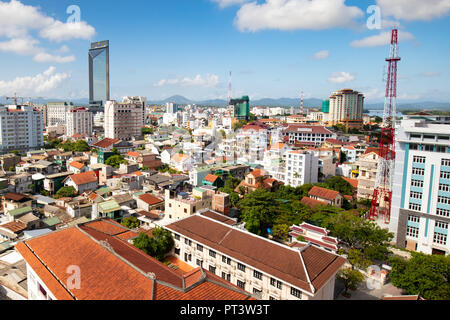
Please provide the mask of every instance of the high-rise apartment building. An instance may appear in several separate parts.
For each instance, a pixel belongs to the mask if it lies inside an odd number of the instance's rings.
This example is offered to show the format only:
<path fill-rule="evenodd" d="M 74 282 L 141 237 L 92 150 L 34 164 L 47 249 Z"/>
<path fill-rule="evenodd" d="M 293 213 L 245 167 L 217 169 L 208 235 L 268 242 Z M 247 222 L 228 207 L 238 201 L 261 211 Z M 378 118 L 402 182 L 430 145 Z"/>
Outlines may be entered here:
<path fill-rule="evenodd" d="M 395 239 L 398 246 L 414 251 L 418 251 L 428 254 L 450 254 L 450 246 L 448 237 L 450 218 L 450 125 L 422 119 L 407 118 L 401 122 L 397 129 L 397 142 L 391 218 L 389 228 L 395 235 Z"/>
<path fill-rule="evenodd" d="M 148 116 L 147 102 L 147 98 L 142 96 L 127 96 L 125 97 L 124 97 L 122 102 L 125 103 L 133 103 L 137 105 L 142 105 L 144 124 L 148 123 L 147 122 Z"/>
<path fill-rule="evenodd" d="M 31 106 L 20 106 L 12 105 L 0 107 L 0 152 L 3 153 L 16 150 L 23 151 L 40 148 L 44 145 L 43 134 L 43 118 L 42 111 L 38 110 Z"/>
<path fill-rule="evenodd" d="M 305 151 L 288 151 L 286 156 L 285 173 L 285 184 L 293 187 L 298 187 L 310 183 L 314 184 L 318 182 L 319 168 L 319 158 L 312 153 Z"/>
<path fill-rule="evenodd" d="M 230 105 L 234 106 L 234 118 L 235 118 L 239 120 L 249 120 L 250 114 L 250 100 L 248 96 L 244 96 L 240 99 L 233 99 L 230 101 Z"/>
<path fill-rule="evenodd" d="M 47 104 L 46 111 L 46 121 L 47 119 L 46 126 L 66 125 L 67 124 L 66 117 L 68 112 L 74 108 L 73 104 L 69 102 L 52 102 Z"/>
<path fill-rule="evenodd" d="M 72 137 L 75 133 L 82 134 L 86 134 L 87 136 L 91 136 L 93 132 L 93 114 L 83 107 L 82 107 L 71 110 L 67 113 L 66 118 L 67 119 L 66 134 L 67 137 Z"/>
<path fill-rule="evenodd" d="M 170 114 L 174 114 L 178 112 L 178 105 L 175 103 L 166 103 L 166 113 Z"/>
<path fill-rule="evenodd" d="M 329 110 L 329 118 L 328 116 L 329 125 L 334 125 L 341 124 L 345 125 L 349 129 L 360 129 L 363 125 L 363 119 L 364 99 L 365 99 L 363 94 L 350 89 L 345 89 L 336 92 L 330 97 Z"/>
<path fill-rule="evenodd" d="M 91 44 L 91 48 L 88 55 L 89 57 L 89 95 L 90 103 L 105 106 L 106 101 L 110 100 L 110 79 L 109 56 L 109 40 L 97 42 Z"/>
<path fill-rule="evenodd" d="M 143 113 L 141 104 L 129 103 L 119 103 L 115 101 L 107 101 L 105 107 L 105 137 L 120 140 L 129 141 L 134 137 L 142 135 L 141 130 L 144 125 Z"/>

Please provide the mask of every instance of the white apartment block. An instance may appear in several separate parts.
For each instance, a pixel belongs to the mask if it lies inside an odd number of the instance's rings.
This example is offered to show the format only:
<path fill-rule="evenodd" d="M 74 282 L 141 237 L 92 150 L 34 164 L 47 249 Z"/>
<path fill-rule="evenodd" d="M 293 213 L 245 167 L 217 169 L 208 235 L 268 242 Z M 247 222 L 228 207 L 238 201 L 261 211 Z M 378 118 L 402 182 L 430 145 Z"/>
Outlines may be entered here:
<path fill-rule="evenodd" d="M 291 247 L 252 234 L 237 227 L 236 222 L 215 212 L 210 211 L 197 214 L 164 227 L 173 233 L 175 241 L 174 255 L 181 260 L 190 265 L 195 267 L 199 266 L 217 275 L 263 300 L 333 300 L 336 274 L 345 262 L 344 258 L 320 248 L 311 245 L 301 244 Z"/>
<path fill-rule="evenodd" d="M 311 183 L 313 184 L 318 182 L 319 166 L 319 158 L 312 153 L 305 151 L 289 151 L 286 156 L 285 173 L 286 171 L 284 183 L 289 186 L 296 187 Z"/>
<path fill-rule="evenodd" d="M 330 108 L 328 118 L 329 125 L 343 124 L 347 125 L 348 123 L 349 128 L 358 128 L 362 127 L 363 123 L 364 95 L 363 94 L 350 89 L 346 89 L 335 92 L 330 98 Z"/>
<path fill-rule="evenodd" d="M 378 165 L 379 157 L 378 155 L 379 151 L 375 149 L 369 149 L 367 153 L 361 156 L 356 164 L 359 168 L 358 185 L 358 199 L 372 199 L 374 191 L 377 173 L 377 169 Z"/>
<path fill-rule="evenodd" d="M 11 106 L 0 107 L 0 152 L 2 153 L 15 150 L 22 151 L 41 148 L 44 144 L 43 135 L 43 116 L 42 111 L 35 109 L 31 106 L 21 106 L 9 105 Z"/>
<path fill-rule="evenodd" d="M 144 124 L 146 124 L 148 119 L 147 99 L 148 98 L 141 96 L 125 96 L 127 97 L 123 97 L 123 101 L 121 102 L 128 104 L 134 104 L 142 106 Z"/>
<path fill-rule="evenodd" d="M 448 237 L 450 218 L 450 124 L 439 124 L 417 119 L 408 119 L 402 121 L 397 130 L 396 156 L 391 219 L 389 228 L 395 235 L 395 240 L 398 246 L 428 254 L 450 254 L 450 246 Z"/>
<path fill-rule="evenodd" d="M 297 142 L 313 142 L 317 146 L 322 145 L 326 140 L 331 138 L 336 140 L 337 136 L 334 133 L 322 126 L 307 125 L 299 124 L 291 124 L 283 130 L 284 137 L 290 144 L 294 144 Z"/>
<path fill-rule="evenodd" d="M 66 125 L 67 123 L 66 117 L 68 112 L 72 109 L 74 108 L 73 104 L 68 102 L 54 102 L 52 103 L 48 103 L 46 108 L 47 116 L 47 126 L 54 126 L 59 124 Z"/>
<path fill-rule="evenodd" d="M 85 108 L 77 108 L 68 112 L 66 116 L 67 122 L 66 137 L 72 137 L 75 133 L 82 134 L 86 134 L 87 136 L 91 136 L 93 132 L 93 116 L 92 112 L 90 112 Z"/>
<path fill-rule="evenodd" d="M 130 141 L 134 137 L 142 135 L 141 130 L 144 124 L 142 105 L 133 103 L 119 103 L 115 101 L 107 101 L 105 107 L 105 122 L 104 126 L 105 130 L 105 137 L 115 139 L 126 141 Z"/>

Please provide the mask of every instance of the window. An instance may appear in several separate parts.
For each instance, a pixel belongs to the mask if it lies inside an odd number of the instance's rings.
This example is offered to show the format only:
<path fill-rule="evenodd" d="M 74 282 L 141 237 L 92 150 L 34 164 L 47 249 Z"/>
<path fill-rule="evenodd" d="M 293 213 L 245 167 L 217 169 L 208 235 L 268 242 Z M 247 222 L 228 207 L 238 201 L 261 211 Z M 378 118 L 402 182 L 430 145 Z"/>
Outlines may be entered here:
<path fill-rule="evenodd" d="M 434 151 L 434 145 L 423 145 L 424 151 L 432 151 L 430 152 Z"/>
<path fill-rule="evenodd" d="M 450 166 L 450 159 L 442 159 L 441 164 L 443 166 Z"/>
<path fill-rule="evenodd" d="M 175 248 L 175 255 L 180 255 L 180 249 Z"/>
<path fill-rule="evenodd" d="M 450 217 L 450 210 L 443 209 L 439 209 L 439 207 L 436 211 L 436 215 L 444 217 Z"/>
<path fill-rule="evenodd" d="M 280 281 L 274 280 L 276 279 L 271 278 L 270 284 L 272 284 L 270 285 L 279 289 L 283 288 L 282 287 L 282 283 Z"/>
<path fill-rule="evenodd" d="M 441 171 L 440 176 L 440 178 L 445 179 L 450 179 L 450 172 L 445 172 Z"/>
<path fill-rule="evenodd" d="M 420 218 L 416 216 L 411 215 L 409 216 L 408 217 L 408 221 L 416 223 L 419 223 L 420 222 Z"/>
<path fill-rule="evenodd" d="M 424 135 L 424 139 L 430 139 L 435 140 L 435 136 L 429 135 Z"/>
<path fill-rule="evenodd" d="M 409 204 L 409 209 L 413 211 L 421 211 L 422 209 L 421 205 L 412 203 Z"/>
<path fill-rule="evenodd" d="M 197 246 L 197 250 L 201 252 L 203 252 L 203 246 L 202 246 L 198 244 Z"/>
<path fill-rule="evenodd" d="M 444 245 L 448 244 L 447 243 L 447 236 L 448 235 L 444 234 L 438 232 L 435 232 L 434 236 L 433 241 L 435 244 Z"/>
<path fill-rule="evenodd" d="M 203 267 L 202 264 L 203 266 L 203 262 L 201 260 L 197 259 L 196 262 L 197 266 Z"/>
<path fill-rule="evenodd" d="M 450 199 L 449 197 L 439 196 L 438 197 L 438 203 L 445 204 L 450 204 Z"/>
<path fill-rule="evenodd" d="M 425 159 L 427 158 L 419 156 L 414 156 L 413 158 L 413 162 L 416 163 L 425 163 Z"/>
<path fill-rule="evenodd" d="M 419 145 L 417 144 L 410 144 L 410 150 L 419 150 Z"/>
<path fill-rule="evenodd" d="M 209 267 L 209 271 L 213 273 L 214 274 L 216 274 L 216 267 L 210 266 Z"/>
<path fill-rule="evenodd" d="M 262 280 L 262 273 L 255 270 L 254 273 L 254 278 L 261 280 Z"/>
<path fill-rule="evenodd" d="M 230 274 L 228 274 L 224 272 L 222 272 L 222 278 L 228 281 L 231 281 L 231 277 Z"/>
<path fill-rule="evenodd" d="M 293 288 L 291 288 L 291 295 L 298 298 L 298 299 L 302 299 L 302 292 L 300 290 Z"/>
<path fill-rule="evenodd" d="M 410 138 L 417 138 L 421 139 L 421 135 L 419 134 L 412 134 L 411 133 Z"/>
<path fill-rule="evenodd" d="M 243 282 L 239 280 L 237 280 L 237 286 L 242 289 L 245 290 L 245 284 L 246 286 L 245 282 Z"/>
<path fill-rule="evenodd" d="M 271 297 L 270 295 L 269 300 L 272 300 L 270 301 L 278 300 L 272 296 Z"/>
<path fill-rule="evenodd" d="M 439 191 L 450 192 L 450 185 L 442 184 L 440 184 L 439 187 Z"/>
<path fill-rule="evenodd" d="M 209 256 L 214 257 L 212 258 L 216 258 L 216 252 L 212 250 L 209 250 Z"/>
<path fill-rule="evenodd" d="M 46 298 L 47 296 L 47 292 L 46 291 L 40 283 L 39 286 L 39 290 Z"/>
<path fill-rule="evenodd" d="M 446 147 L 444 146 L 436 146 L 436 152 L 441 153 L 446 153 Z"/>
<path fill-rule="evenodd" d="M 262 293 L 262 291 L 255 288 L 253 288 L 253 294 L 258 295 Z"/>
<path fill-rule="evenodd" d="M 230 265 L 231 265 L 231 259 L 225 256 L 222 256 L 222 262 L 227 264 Z"/>
<path fill-rule="evenodd" d="M 419 234 L 419 228 L 408 226 L 407 229 L 406 235 L 413 238 L 418 238 Z"/>
<path fill-rule="evenodd" d="M 238 270 L 245 272 L 246 270 L 246 266 L 242 264 L 238 263 L 238 267 L 237 265 Z"/>
<path fill-rule="evenodd" d="M 175 234 L 174 238 L 175 236 L 175 240 L 180 240 L 180 235 L 176 234 Z"/>
<path fill-rule="evenodd" d="M 425 173 L 425 170 L 420 168 L 413 168 L 412 173 L 414 175 L 422 175 L 422 177 Z"/>
<path fill-rule="evenodd" d="M 422 193 L 412 191 L 410 194 L 410 198 L 416 199 L 420 199 L 421 201 L 422 197 Z"/>
<path fill-rule="evenodd" d="M 411 180 L 411 186 L 416 187 L 418 187 L 423 188 L 424 184 L 424 181 L 416 180 Z"/>
<path fill-rule="evenodd" d="M 188 262 L 192 261 L 192 255 L 190 254 L 185 253 L 185 261 L 190 261 Z"/>
<path fill-rule="evenodd" d="M 440 228 L 443 229 L 448 230 L 449 224 L 445 222 L 437 221 L 436 220 L 435 226 L 436 228 Z"/>
<path fill-rule="evenodd" d="M 185 244 L 189 246 L 192 246 L 192 241 L 188 239 L 185 239 Z"/>

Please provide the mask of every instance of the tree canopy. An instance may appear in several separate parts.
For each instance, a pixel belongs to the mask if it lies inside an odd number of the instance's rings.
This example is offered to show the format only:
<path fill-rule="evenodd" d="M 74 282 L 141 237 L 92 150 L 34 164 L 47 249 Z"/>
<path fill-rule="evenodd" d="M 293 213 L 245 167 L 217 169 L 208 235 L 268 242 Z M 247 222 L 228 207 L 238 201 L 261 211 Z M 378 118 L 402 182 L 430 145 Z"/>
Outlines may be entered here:
<path fill-rule="evenodd" d="M 165 229 L 158 227 L 152 231 L 152 235 L 151 239 L 146 233 L 142 233 L 134 240 L 133 245 L 147 254 L 151 256 L 160 261 L 163 261 L 167 253 L 169 253 L 173 248 L 175 243 L 171 232 Z"/>
<path fill-rule="evenodd" d="M 118 155 L 116 155 L 109 157 L 105 162 L 105 164 L 111 166 L 115 168 L 119 168 L 121 163 L 127 163 L 127 162 L 122 156 Z"/>
<path fill-rule="evenodd" d="M 140 225 L 139 221 L 136 217 L 130 216 L 132 217 L 124 218 L 121 224 L 126 227 L 130 229 L 134 229 L 139 227 Z"/>
<path fill-rule="evenodd" d="M 59 143 L 57 147 L 62 149 L 66 152 L 74 151 L 75 152 L 85 152 L 90 151 L 90 148 L 86 141 L 82 140 L 79 140 L 75 142 L 75 143 L 69 140 L 64 143 Z"/>
<path fill-rule="evenodd" d="M 390 262 L 392 267 L 390 274 L 391 281 L 394 286 L 404 289 L 408 295 L 419 295 L 428 300 L 450 300 L 450 286 L 449 282 L 450 268 L 450 256 L 428 255 L 420 253 L 413 253 L 412 258 L 408 261 L 398 257 L 391 258 Z"/>
<path fill-rule="evenodd" d="M 77 196 L 78 193 L 74 187 L 70 186 L 65 186 L 67 187 L 63 187 L 57 191 L 56 196 L 58 198 L 69 197 L 73 197 Z"/>

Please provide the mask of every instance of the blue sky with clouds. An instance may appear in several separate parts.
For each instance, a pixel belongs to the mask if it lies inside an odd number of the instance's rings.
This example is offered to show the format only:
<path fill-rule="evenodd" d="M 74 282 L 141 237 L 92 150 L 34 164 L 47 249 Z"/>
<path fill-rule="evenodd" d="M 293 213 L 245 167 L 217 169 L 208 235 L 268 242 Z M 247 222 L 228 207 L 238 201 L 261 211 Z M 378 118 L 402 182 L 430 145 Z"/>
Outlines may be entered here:
<path fill-rule="evenodd" d="M 403 59 L 399 65 L 399 101 L 450 101 L 449 73 L 450 29 L 450 0 L 374 0 L 370 1 L 344 0 L 207 0 L 93 1 L 57 0 L 35 1 L 0 1 L 0 96 L 16 92 L 22 96 L 70 98 L 88 98 L 88 68 L 87 53 L 91 41 L 110 40 L 111 85 L 112 97 L 118 99 L 125 95 L 145 95 L 150 100 L 163 99 L 175 94 L 180 94 L 192 99 L 227 98 L 229 70 L 233 70 L 233 96 L 248 94 L 252 99 L 287 97 L 298 97 L 303 90 L 306 97 L 325 98 L 337 89 L 352 88 L 364 92 L 368 102 L 382 102 L 384 94 L 383 71 L 389 51 L 387 43 L 391 26 L 400 25 L 400 55 Z M 368 29 L 367 22 L 374 12 L 366 13 L 370 5 L 377 5 L 381 13 L 382 29 Z M 71 5 L 79 6 L 81 21 L 67 19 L 76 17 L 76 11 L 66 12 Z"/>

